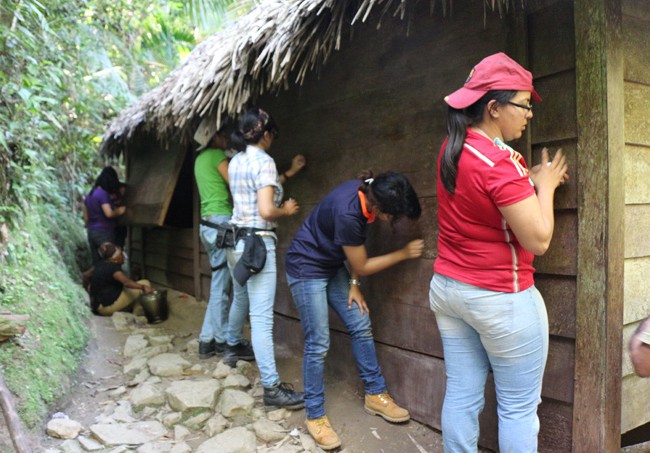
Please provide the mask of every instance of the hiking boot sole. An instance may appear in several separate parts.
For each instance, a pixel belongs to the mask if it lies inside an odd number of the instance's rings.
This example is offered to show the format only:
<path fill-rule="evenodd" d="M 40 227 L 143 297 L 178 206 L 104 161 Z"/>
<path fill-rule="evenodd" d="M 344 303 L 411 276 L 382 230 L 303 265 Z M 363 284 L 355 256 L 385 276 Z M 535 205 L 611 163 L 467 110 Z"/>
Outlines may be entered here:
<path fill-rule="evenodd" d="M 199 359 L 203 360 L 208 359 L 216 355 L 216 352 L 211 352 L 209 353 L 199 353 Z"/>
<path fill-rule="evenodd" d="M 297 410 L 301 409 L 305 407 L 305 403 L 301 402 L 293 405 L 268 405 L 264 402 L 265 410 L 267 412 L 279 409 Z"/>
<path fill-rule="evenodd" d="M 340 447 L 341 446 L 341 442 L 340 441 L 334 444 L 330 445 L 325 445 L 318 443 L 314 438 L 314 441 L 319 448 L 326 451 L 332 450 Z"/>
<path fill-rule="evenodd" d="M 372 415 L 376 415 L 381 417 L 390 422 L 395 423 L 401 423 L 406 422 L 410 420 L 410 415 L 404 416 L 406 417 L 396 418 L 390 417 L 382 413 L 369 408 L 370 407 L 364 406 L 365 411 L 369 414 Z"/>

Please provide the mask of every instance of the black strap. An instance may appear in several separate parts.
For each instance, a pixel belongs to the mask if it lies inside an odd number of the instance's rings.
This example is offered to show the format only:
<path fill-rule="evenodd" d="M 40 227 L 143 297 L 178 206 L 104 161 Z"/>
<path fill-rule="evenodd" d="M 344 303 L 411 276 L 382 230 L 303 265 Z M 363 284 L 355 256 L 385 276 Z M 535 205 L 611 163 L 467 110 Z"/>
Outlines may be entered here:
<path fill-rule="evenodd" d="M 211 267 L 211 271 L 214 272 L 221 269 L 225 267 L 227 263 L 227 261 L 225 261 L 219 265 L 215 267 Z"/>

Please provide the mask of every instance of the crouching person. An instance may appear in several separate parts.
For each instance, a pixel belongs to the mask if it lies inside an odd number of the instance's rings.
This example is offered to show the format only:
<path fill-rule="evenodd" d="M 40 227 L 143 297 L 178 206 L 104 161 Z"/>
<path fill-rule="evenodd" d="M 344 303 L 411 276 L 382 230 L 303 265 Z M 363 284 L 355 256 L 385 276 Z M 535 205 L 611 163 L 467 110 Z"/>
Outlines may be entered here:
<path fill-rule="evenodd" d="M 148 280 L 133 281 L 121 270 L 124 262 L 124 256 L 121 249 L 112 243 L 106 242 L 101 244 L 98 250 L 101 259 L 94 266 L 84 277 L 90 281 L 89 289 L 92 312 L 98 315 L 109 316 L 118 311 L 132 311 L 136 301 L 141 294 L 149 294 L 153 291 Z"/>
<path fill-rule="evenodd" d="M 321 449 L 330 450 L 340 446 L 341 442 L 325 414 L 324 385 L 324 364 L 330 341 L 328 306 L 336 313 L 346 326 L 351 338 L 353 352 L 365 390 L 365 410 L 372 415 L 378 415 L 390 422 L 404 422 L 410 420 L 409 412 L 395 403 L 389 394 L 377 359 L 368 308 L 360 289 L 359 278 L 380 272 L 402 261 L 420 257 L 423 250 L 423 240 L 414 240 L 401 249 L 384 255 L 368 258 L 365 246 L 367 225 L 376 219 L 393 222 L 403 217 L 418 219 L 422 211 L 415 191 L 403 174 L 388 172 L 373 178 L 370 172 L 360 176 L 360 180 L 349 180 L 333 190 L 316 206 L 297 232 L 286 255 L 287 281 L 299 312 L 305 340 L 304 346 L 303 373 L 308 431 Z M 346 269 L 345 260 L 349 264 L 350 272 Z"/>

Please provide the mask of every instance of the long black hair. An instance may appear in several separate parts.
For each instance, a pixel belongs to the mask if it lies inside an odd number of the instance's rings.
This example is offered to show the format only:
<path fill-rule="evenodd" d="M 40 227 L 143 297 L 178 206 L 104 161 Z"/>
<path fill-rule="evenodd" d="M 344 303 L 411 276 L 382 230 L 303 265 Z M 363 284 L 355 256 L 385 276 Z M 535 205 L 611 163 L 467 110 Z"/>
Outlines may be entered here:
<path fill-rule="evenodd" d="M 392 216 L 393 223 L 402 217 L 406 217 L 410 219 L 418 219 L 421 214 L 421 206 L 417 194 L 408 180 L 403 174 L 395 172 L 389 172 L 383 173 L 373 178 L 373 173 L 370 171 L 365 171 L 360 173 L 358 177 L 362 182 L 359 188 L 373 205 L 376 205 L 381 212 Z"/>
<path fill-rule="evenodd" d="M 265 111 L 258 107 L 249 107 L 240 117 L 238 127 L 231 135 L 231 142 L 234 148 L 241 151 L 245 150 L 247 144 L 254 144 L 259 142 L 263 137 L 265 132 L 272 132 L 277 139 L 279 133 L 279 129 L 273 118 Z"/>
<path fill-rule="evenodd" d="M 92 194 L 97 187 L 100 187 L 110 194 L 115 194 L 119 191 L 120 187 L 120 182 L 116 170 L 111 166 L 105 166 L 102 170 L 97 178 L 93 187 L 89 194 Z"/>
<path fill-rule="evenodd" d="M 500 105 L 505 105 L 516 95 L 517 91 L 503 90 L 493 90 L 488 92 L 475 103 L 464 109 L 456 109 L 452 107 L 448 107 L 447 123 L 448 139 L 440 164 L 440 176 L 443 186 L 448 192 L 453 194 L 455 192 L 458 169 L 458 164 L 466 137 L 467 127 L 477 124 L 482 120 L 484 111 L 491 100 L 495 100 Z"/>

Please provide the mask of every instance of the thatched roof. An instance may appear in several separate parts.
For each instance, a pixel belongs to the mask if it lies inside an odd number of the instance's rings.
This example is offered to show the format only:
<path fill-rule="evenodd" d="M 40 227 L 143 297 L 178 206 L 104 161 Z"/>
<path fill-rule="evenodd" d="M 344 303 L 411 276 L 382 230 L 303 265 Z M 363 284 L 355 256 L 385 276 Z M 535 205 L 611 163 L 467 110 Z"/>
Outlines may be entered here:
<path fill-rule="evenodd" d="M 373 10 L 380 9 L 382 14 L 376 27 L 381 26 L 381 19 L 386 13 L 407 19 L 419 0 L 263 0 L 260 4 L 228 28 L 206 39 L 193 50 L 182 65 L 170 73 L 161 85 L 142 96 L 115 119 L 104 134 L 100 151 L 115 156 L 122 154 L 126 144 L 140 126 L 154 133 L 163 143 L 173 139 L 188 142 L 202 117 L 213 116 L 219 125 L 224 117 L 236 115 L 249 103 L 265 92 L 276 92 L 292 83 L 302 83 L 307 73 L 322 66 L 334 50 L 339 50 L 344 29 L 365 21 Z M 454 0 L 429 0 L 432 14 L 437 7 L 444 16 Z M 507 8 L 511 0 L 485 0 L 494 9 Z"/>

